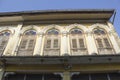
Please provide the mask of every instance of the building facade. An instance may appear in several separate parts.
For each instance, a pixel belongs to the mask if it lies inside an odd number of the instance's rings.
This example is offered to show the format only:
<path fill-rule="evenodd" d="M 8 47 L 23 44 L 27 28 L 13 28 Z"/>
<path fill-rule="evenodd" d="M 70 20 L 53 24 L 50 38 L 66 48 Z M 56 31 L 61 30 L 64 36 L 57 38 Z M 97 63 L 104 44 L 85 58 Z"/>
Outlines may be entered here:
<path fill-rule="evenodd" d="M 6 13 L 0 13 L 0 69 L 1 67 L 0 74 L 0 79 L 3 80 L 58 80 L 113 80 L 119 80 L 120 78 L 120 40 L 114 28 L 114 26 L 111 21 L 110 23 L 110 19 L 114 14 L 114 10 L 58 10 L 54 11 L 38 11 Z"/>

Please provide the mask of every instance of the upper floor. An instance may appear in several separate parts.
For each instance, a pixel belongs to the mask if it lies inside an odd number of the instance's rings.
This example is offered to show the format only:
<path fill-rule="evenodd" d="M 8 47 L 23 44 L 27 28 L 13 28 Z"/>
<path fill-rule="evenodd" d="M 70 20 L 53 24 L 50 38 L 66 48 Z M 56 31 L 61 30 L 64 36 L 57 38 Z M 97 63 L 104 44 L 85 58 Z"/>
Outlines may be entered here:
<path fill-rule="evenodd" d="M 68 55 L 70 56 L 87 55 L 102 55 L 115 54 L 119 54 L 120 52 L 120 47 L 119 42 L 120 40 L 113 26 L 110 22 L 106 22 L 108 23 L 88 23 L 76 24 L 78 23 L 72 24 L 45 24 L 27 25 L 20 24 L 16 25 L 10 25 L 4 26 L 3 24 L 0 28 L 0 55 L 5 56 L 64 56 Z"/>

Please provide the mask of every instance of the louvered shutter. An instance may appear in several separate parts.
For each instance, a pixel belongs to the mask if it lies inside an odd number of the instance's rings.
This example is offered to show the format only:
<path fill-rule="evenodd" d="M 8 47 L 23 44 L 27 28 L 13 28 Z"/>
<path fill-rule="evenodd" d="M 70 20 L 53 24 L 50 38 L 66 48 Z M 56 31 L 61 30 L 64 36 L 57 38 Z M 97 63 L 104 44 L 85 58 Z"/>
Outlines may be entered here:
<path fill-rule="evenodd" d="M 34 39 L 30 39 L 32 40 L 29 40 L 27 49 L 33 49 L 34 45 Z"/>
<path fill-rule="evenodd" d="M 101 39 L 96 39 L 98 47 L 101 48 L 103 48 L 104 47 Z"/>
<path fill-rule="evenodd" d="M 26 40 L 28 39 L 24 40 L 21 42 L 20 49 L 26 49 L 27 44 L 28 40 Z"/>
<path fill-rule="evenodd" d="M 79 39 L 79 44 L 80 48 L 85 48 L 84 41 L 83 39 Z"/>
<path fill-rule="evenodd" d="M 48 39 L 46 43 L 46 48 L 51 48 L 51 39 Z"/>
<path fill-rule="evenodd" d="M 58 39 L 54 39 L 53 42 L 54 40 L 53 44 L 53 48 L 58 48 L 59 47 L 58 44 Z"/>
<path fill-rule="evenodd" d="M 72 39 L 72 46 L 73 48 L 77 48 L 77 40 L 76 39 Z"/>
<path fill-rule="evenodd" d="M 104 40 L 104 43 L 106 48 L 110 48 L 111 47 L 109 42 L 107 38 L 102 39 Z"/>
<path fill-rule="evenodd" d="M 6 40 L 2 40 L 0 46 L 0 50 L 3 50 L 5 48 L 7 41 Z"/>

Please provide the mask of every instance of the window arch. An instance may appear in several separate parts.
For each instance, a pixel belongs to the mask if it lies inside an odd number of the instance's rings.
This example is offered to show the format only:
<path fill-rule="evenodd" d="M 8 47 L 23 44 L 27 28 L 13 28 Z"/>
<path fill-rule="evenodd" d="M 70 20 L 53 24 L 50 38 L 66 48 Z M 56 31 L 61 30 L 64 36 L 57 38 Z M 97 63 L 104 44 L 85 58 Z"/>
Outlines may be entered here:
<path fill-rule="evenodd" d="M 70 30 L 70 40 L 71 54 L 74 55 L 86 55 L 87 53 L 87 51 L 85 43 L 84 35 L 83 31 L 78 28 L 74 28 Z"/>
<path fill-rule="evenodd" d="M 49 29 L 45 35 L 45 41 L 44 52 L 44 56 L 59 56 L 60 54 L 60 38 L 59 31 L 56 29 L 50 29 L 50 31 Z"/>
<path fill-rule="evenodd" d="M 0 55 L 2 55 L 5 48 L 8 42 L 11 32 L 9 31 L 4 31 L 0 32 Z"/>
<path fill-rule="evenodd" d="M 21 56 L 32 56 L 34 51 L 35 44 L 36 40 L 36 31 L 34 30 L 29 30 L 25 32 L 22 36 L 22 37 L 18 51 L 18 54 L 16 55 Z"/>
<path fill-rule="evenodd" d="M 99 54 L 113 54 L 113 49 L 109 39 L 107 35 L 107 33 L 104 29 L 96 28 L 98 29 L 94 29 L 93 33 L 94 31 L 94 36 L 96 43 Z"/>

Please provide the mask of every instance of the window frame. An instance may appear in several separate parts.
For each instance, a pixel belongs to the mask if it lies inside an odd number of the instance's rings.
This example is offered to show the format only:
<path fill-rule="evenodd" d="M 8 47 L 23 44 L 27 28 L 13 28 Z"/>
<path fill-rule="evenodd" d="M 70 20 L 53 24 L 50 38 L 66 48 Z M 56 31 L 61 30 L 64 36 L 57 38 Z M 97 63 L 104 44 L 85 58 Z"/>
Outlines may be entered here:
<path fill-rule="evenodd" d="M 11 35 L 11 31 L 9 30 L 3 30 L 5 31 L 1 31 L 0 34 L 4 34 L 3 33 L 5 34 L 6 31 L 7 33 L 8 31 L 9 35 L 4 35 L 0 36 L 1 37 L 0 46 L 1 47 L 3 48 L 0 48 L 0 55 L 2 55 L 4 51 L 7 46 Z M 4 42 L 2 41 L 6 41 L 4 45 L 1 46 L 1 44 Z"/>
<path fill-rule="evenodd" d="M 23 37 L 25 37 L 26 38 L 26 37 L 29 37 L 29 36 L 22 36 L 22 39 L 21 39 L 20 46 L 19 46 L 20 48 L 19 48 L 20 50 L 33 50 L 36 44 L 36 35 L 35 36 L 33 36 L 34 38 L 27 38 L 27 39 L 23 39 Z M 30 49 L 28 48 L 30 44 L 29 44 L 30 40 L 34 40 L 34 42 L 33 42 L 33 49 Z M 25 41 L 25 40 L 28 41 L 26 42 L 26 45 L 24 49 L 21 49 L 21 46 L 24 40 Z M 31 37 L 31 36 L 30 36 Z"/>
<path fill-rule="evenodd" d="M 45 39 L 47 37 L 47 39 L 45 41 L 44 47 L 45 45 L 44 49 L 59 49 L 60 47 L 60 39 L 57 39 L 61 37 L 57 36 L 59 37 L 53 37 L 55 36 L 51 37 L 50 36 L 48 37 L 49 36 L 45 36 Z M 56 48 L 54 48 L 54 40 L 58 40 L 58 47 Z M 50 48 L 48 48 L 46 47 L 47 43 L 47 40 L 51 40 L 51 41 L 50 45 L 51 43 Z"/>
<path fill-rule="evenodd" d="M 98 52 L 98 54 L 101 54 L 101 50 L 107 50 L 105 51 L 109 50 L 107 51 L 111 50 L 112 54 L 116 53 L 115 52 L 112 44 L 109 38 L 107 31 L 101 28 L 96 28 L 94 29 L 93 30 L 93 35 L 95 42 Z M 105 32 L 104 34 L 95 34 L 94 31 L 96 30 L 99 29 Z M 95 40 L 100 39 L 101 39 L 101 40 L 103 47 L 99 47 L 98 42 Z M 106 38 L 108 41 L 110 46 L 107 47 L 104 40 Z M 105 52 L 105 54 L 106 54 L 106 53 Z"/>
<path fill-rule="evenodd" d="M 49 50 L 52 51 L 56 51 L 57 50 L 58 51 L 58 55 L 56 56 L 60 56 L 61 42 L 61 38 L 60 31 L 57 29 L 51 29 L 47 31 L 45 35 L 44 48 L 44 50 L 43 55 L 45 56 L 54 56 L 56 55 L 51 55 L 50 53 L 50 55 L 44 52 L 46 52 Z M 51 30 L 55 30 L 59 33 L 57 34 L 49 34 L 47 33 Z M 51 40 L 51 43 L 50 48 L 46 48 L 47 42 L 47 40 Z M 56 40 L 58 40 L 58 47 L 56 48 L 54 48 L 54 40 L 58 39 Z M 48 55 L 46 55 L 46 54 L 47 54 Z"/>
<path fill-rule="evenodd" d="M 87 55 L 88 54 L 87 46 L 84 32 L 80 28 L 72 28 L 69 33 L 69 41 L 70 41 L 70 52 L 71 52 L 71 55 L 76 55 L 73 53 L 73 51 L 77 52 L 78 54 L 79 50 L 81 50 L 81 51 L 85 51 L 85 53 L 82 53 L 82 52 L 77 55 Z M 81 32 L 80 34 L 79 33 L 78 34 L 75 33 L 75 34 L 71 34 L 71 31 L 75 29 L 79 29 Z M 77 43 L 77 48 L 73 48 L 72 40 L 75 39 Z M 79 41 L 81 39 L 83 40 L 83 45 L 84 45 L 84 47 L 82 47 L 80 46 L 80 42 Z M 81 53 L 82 53 L 82 54 Z"/>
<path fill-rule="evenodd" d="M 36 43 L 37 36 L 36 31 L 37 30 L 31 29 L 33 30 L 28 30 L 23 33 L 23 35 L 21 35 L 21 38 L 20 43 L 18 49 L 17 55 L 20 56 L 32 56 L 33 54 Z M 31 31 L 32 31 L 36 33 L 31 35 L 30 33 L 30 35 L 26 35 L 27 31 L 28 32 Z M 33 40 L 33 45 L 32 46 L 34 47 L 30 48 L 29 49 L 30 41 L 30 40 Z M 25 41 L 26 39 L 26 44 L 25 42 L 24 48 L 21 48 L 22 45 L 23 47 L 23 41 Z M 31 52 L 31 54 L 27 54 L 25 53 L 26 54 L 21 54 L 27 51 L 28 52 Z"/>

